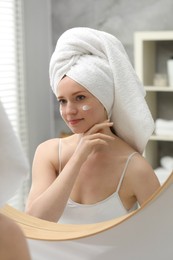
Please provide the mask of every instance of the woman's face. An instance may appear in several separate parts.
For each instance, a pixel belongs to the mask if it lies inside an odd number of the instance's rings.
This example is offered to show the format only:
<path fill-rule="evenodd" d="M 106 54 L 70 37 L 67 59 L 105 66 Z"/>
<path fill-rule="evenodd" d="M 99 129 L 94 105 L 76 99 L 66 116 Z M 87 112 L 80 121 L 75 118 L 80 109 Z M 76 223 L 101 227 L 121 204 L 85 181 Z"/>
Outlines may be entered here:
<path fill-rule="evenodd" d="M 107 119 L 107 115 L 106 111 L 100 101 L 96 98 L 88 91 L 78 83 L 67 76 L 60 81 L 58 88 L 57 95 L 57 99 L 60 105 L 60 113 L 63 119 L 69 127 L 73 133 L 84 133 L 94 125 L 97 123 L 101 123 Z"/>

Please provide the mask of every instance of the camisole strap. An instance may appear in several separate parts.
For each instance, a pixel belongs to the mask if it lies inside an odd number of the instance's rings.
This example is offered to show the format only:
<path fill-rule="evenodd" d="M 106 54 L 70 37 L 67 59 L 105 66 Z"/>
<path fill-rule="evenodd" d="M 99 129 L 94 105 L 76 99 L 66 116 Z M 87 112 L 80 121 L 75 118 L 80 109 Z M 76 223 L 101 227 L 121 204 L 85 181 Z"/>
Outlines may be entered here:
<path fill-rule="evenodd" d="M 134 154 L 138 153 L 136 152 L 132 152 L 134 153 L 130 154 L 127 160 L 122 174 L 118 185 L 116 193 L 117 192 L 118 194 L 119 191 L 123 180 L 126 172 L 126 170 L 130 161 Z"/>
<path fill-rule="evenodd" d="M 61 150 L 62 142 L 60 137 L 58 147 L 58 156 L 59 170 L 59 175 L 62 169 L 61 162 Z"/>

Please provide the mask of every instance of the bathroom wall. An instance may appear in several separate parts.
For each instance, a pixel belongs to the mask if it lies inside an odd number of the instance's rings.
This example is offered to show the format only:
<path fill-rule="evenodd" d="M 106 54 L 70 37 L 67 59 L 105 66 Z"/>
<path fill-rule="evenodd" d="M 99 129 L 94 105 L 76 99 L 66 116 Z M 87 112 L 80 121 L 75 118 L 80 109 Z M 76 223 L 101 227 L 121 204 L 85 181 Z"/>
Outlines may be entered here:
<path fill-rule="evenodd" d="M 173 0 L 147 0 L 143 1 L 133 0 L 87 0 L 83 1 L 79 0 L 52 0 L 52 52 L 58 38 L 66 29 L 78 26 L 85 26 L 106 31 L 114 35 L 121 40 L 133 65 L 134 45 L 133 47 L 134 33 L 136 31 L 142 31 L 173 30 Z M 57 105 L 55 105 L 56 133 L 58 135 L 63 131 L 68 131 L 63 122 L 59 116 Z"/>

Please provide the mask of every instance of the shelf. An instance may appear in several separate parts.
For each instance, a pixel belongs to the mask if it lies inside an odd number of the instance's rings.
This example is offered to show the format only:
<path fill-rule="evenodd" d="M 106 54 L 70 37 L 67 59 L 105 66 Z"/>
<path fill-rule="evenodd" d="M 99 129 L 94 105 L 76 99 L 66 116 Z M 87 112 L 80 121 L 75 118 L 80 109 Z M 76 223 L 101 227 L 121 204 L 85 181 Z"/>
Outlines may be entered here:
<path fill-rule="evenodd" d="M 137 32 L 136 35 L 137 35 L 139 42 L 140 40 L 143 41 L 162 41 L 160 40 L 165 41 L 172 40 L 173 38 L 173 31 L 146 31 L 144 32 Z"/>
<path fill-rule="evenodd" d="M 167 61 L 173 53 L 173 31 L 146 31 L 144 32 L 136 32 L 134 36 L 134 55 L 135 53 L 134 60 L 135 70 L 143 84 L 146 92 L 146 101 L 153 117 L 154 121 L 158 118 L 164 118 L 168 120 L 173 120 L 173 87 L 167 86 L 158 86 L 152 85 L 156 74 L 163 74 L 167 76 Z M 160 161 L 163 156 L 168 155 L 173 156 L 173 135 L 159 135 L 153 134 L 150 138 L 145 150 L 145 156 L 147 160 L 153 168 L 157 168 L 160 164 Z"/>
<path fill-rule="evenodd" d="M 159 87 L 155 86 L 144 86 L 145 90 L 151 92 L 173 92 L 173 87 L 167 86 L 160 87 L 158 86 Z"/>
<path fill-rule="evenodd" d="M 173 135 L 152 135 L 150 138 L 150 140 L 157 141 L 170 141 L 168 142 L 172 141 L 173 143 Z"/>

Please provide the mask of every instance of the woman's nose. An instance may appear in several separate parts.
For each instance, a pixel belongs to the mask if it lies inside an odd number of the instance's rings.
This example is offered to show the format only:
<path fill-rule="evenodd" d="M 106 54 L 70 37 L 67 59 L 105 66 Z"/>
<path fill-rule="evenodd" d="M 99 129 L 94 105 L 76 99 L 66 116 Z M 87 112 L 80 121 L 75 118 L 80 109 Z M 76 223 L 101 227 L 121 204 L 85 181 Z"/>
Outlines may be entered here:
<path fill-rule="evenodd" d="M 75 104 L 73 103 L 67 103 L 66 110 L 66 114 L 76 114 L 77 112 L 77 108 Z"/>

